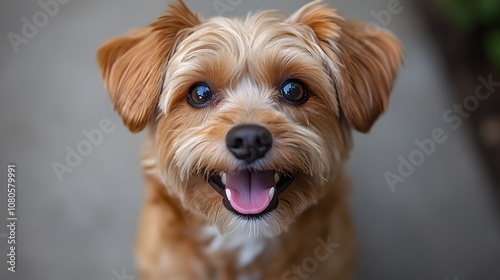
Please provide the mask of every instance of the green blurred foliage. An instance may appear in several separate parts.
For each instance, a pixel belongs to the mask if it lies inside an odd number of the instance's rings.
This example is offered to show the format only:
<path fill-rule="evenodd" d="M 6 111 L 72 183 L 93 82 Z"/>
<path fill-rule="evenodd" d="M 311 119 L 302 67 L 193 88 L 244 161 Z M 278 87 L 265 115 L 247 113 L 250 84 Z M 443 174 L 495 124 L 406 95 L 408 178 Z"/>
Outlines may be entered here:
<path fill-rule="evenodd" d="M 500 0 L 438 0 L 451 20 L 460 28 L 466 30 L 478 25 L 484 25 L 497 24 L 500 18 Z"/>
<path fill-rule="evenodd" d="M 498 69 L 500 69 L 500 29 L 490 30 L 485 39 L 485 40 L 484 44 L 486 52 L 491 63 Z"/>
<path fill-rule="evenodd" d="M 478 28 L 482 28 L 485 32 L 485 37 L 482 43 L 485 52 L 492 65 L 500 69 L 500 0 L 437 0 L 454 25 L 465 33 L 472 32 Z"/>

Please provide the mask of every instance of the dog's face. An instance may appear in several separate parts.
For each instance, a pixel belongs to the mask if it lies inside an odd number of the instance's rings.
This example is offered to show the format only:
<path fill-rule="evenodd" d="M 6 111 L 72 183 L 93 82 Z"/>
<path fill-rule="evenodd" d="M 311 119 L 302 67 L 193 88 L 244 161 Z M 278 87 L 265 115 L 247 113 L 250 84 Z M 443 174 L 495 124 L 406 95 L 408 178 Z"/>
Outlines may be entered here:
<path fill-rule="evenodd" d="M 156 21 L 149 26 L 107 43 L 99 50 L 98 58 L 107 88 L 116 108 L 131 131 L 136 132 L 150 125 L 157 172 L 170 194 L 178 198 L 184 207 L 204 216 L 222 232 L 256 237 L 277 235 L 282 232 L 307 208 L 318 201 L 325 192 L 329 182 L 334 182 L 350 149 L 350 128 L 367 132 L 380 114 L 386 109 L 388 97 L 401 59 L 401 46 L 392 36 L 383 31 L 368 33 L 362 25 L 341 19 L 333 9 L 315 2 L 305 6 L 288 18 L 276 12 L 263 12 L 241 20 L 216 17 L 203 21 L 181 2 L 175 4 Z"/>

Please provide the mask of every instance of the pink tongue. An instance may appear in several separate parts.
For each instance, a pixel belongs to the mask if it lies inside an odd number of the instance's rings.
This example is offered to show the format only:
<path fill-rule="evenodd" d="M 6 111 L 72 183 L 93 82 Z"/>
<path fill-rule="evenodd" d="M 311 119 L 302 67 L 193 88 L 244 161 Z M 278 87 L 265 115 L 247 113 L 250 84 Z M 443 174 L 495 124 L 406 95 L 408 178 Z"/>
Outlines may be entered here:
<path fill-rule="evenodd" d="M 269 193 L 270 189 L 275 186 L 274 175 L 274 171 L 259 171 L 259 172 L 244 170 L 246 171 L 239 171 L 235 173 L 229 172 L 226 173 L 226 189 L 229 189 L 231 193 L 230 203 L 233 208 L 240 213 L 245 214 L 258 214 L 265 210 L 270 205 Z"/>

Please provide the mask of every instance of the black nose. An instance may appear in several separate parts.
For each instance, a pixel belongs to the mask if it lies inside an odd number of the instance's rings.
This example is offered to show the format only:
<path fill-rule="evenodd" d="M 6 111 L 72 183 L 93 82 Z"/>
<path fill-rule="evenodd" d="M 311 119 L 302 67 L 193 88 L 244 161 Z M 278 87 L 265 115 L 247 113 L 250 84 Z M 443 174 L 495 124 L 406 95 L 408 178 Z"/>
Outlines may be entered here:
<path fill-rule="evenodd" d="M 250 163 L 265 156 L 272 146 L 272 135 L 266 128 L 256 125 L 239 125 L 232 128 L 226 135 L 226 145 L 230 152 L 237 158 Z"/>

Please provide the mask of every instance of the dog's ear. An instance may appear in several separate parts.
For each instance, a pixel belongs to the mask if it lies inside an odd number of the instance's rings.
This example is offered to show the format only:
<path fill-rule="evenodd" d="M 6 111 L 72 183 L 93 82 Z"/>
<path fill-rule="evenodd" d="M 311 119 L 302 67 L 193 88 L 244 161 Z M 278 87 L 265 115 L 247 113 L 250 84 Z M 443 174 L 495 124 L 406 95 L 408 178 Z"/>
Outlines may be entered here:
<path fill-rule="evenodd" d="M 179 3 L 171 4 L 169 9 L 152 24 L 141 29 L 133 31 L 124 36 L 112 39 L 102 45 L 98 51 L 97 58 L 102 74 L 105 86 L 112 100 L 115 109 L 121 116 L 125 125 L 133 132 L 138 132 L 145 128 L 154 116 L 162 89 L 165 69 L 169 58 L 179 41 L 187 35 L 190 28 L 200 24 L 201 20 L 198 15 L 191 12 L 181 0 Z"/>
<path fill-rule="evenodd" d="M 388 32 L 377 28 L 341 18 L 334 9 L 315 1 L 303 7 L 289 18 L 289 22 L 301 24 L 310 27 L 315 34 L 322 49 L 328 58 L 339 70 L 329 69 L 336 85 L 339 104 L 344 115 L 352 127 L 362 132 L 368 132 L 380 114 L 387 109 L 389 96 L 391 91 L 399 68 L 401 64 L 403 48 L 399 41 Z"/>

